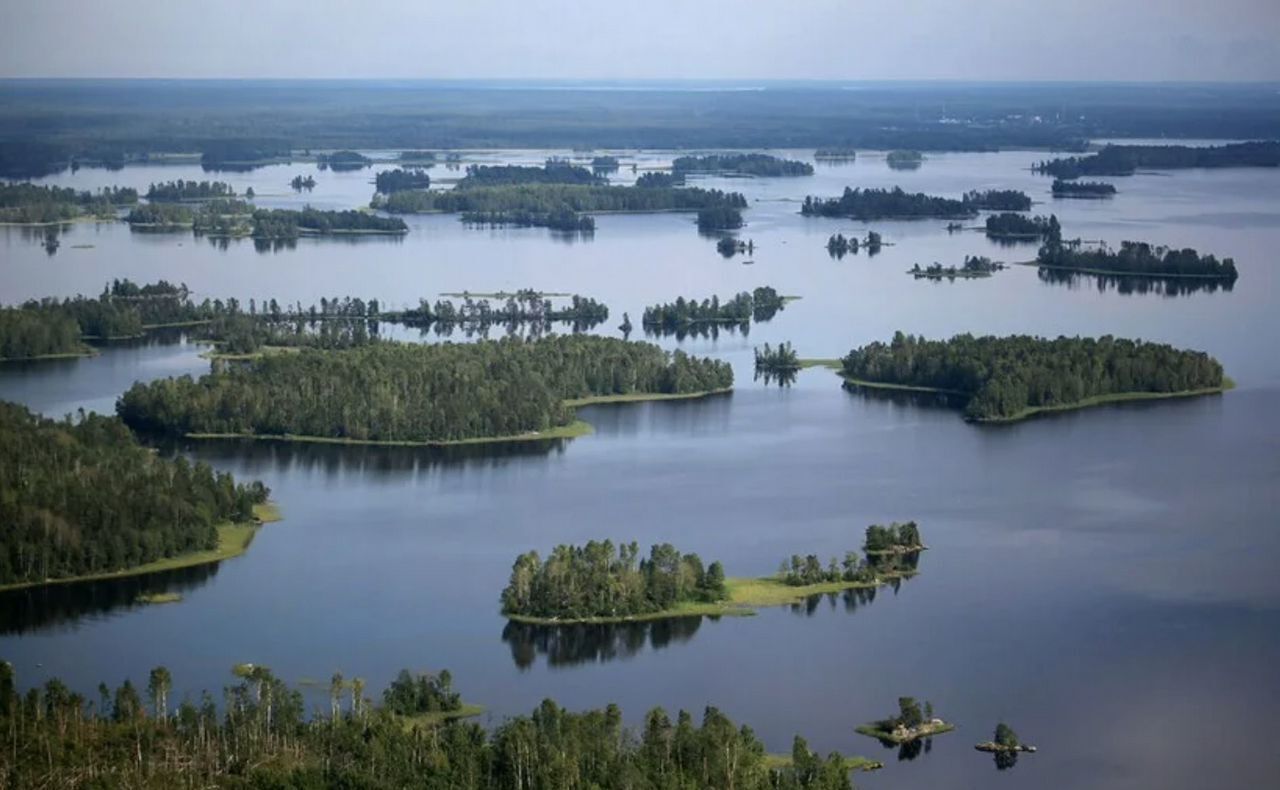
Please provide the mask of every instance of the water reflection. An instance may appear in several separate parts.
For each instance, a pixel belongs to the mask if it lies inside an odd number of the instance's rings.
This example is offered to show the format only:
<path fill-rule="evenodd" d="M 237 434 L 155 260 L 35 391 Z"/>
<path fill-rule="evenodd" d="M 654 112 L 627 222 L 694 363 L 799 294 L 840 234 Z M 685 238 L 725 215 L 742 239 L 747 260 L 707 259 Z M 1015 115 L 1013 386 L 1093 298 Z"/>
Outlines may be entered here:
<path fill-rule="evenodd" d="M 1018 754 L 1015 752 L 995 752 L 993 758 L 996 769 L 1000 771 L 1009 770 L 1016 766 L 1018 759 Z"/>
<path fill-rule="evenodd" d="M 896 405 L 914 407 L 952 410 L 964 408 L 967 400 L 961 396 L 939 392 L 930 392 L 890 389 L 864 386 L 847 380 L 842 385 L 845 391 L 871 399 L 886 401 Z"/>
<path fill-rule="evenodd" d="M 0 634 L 17 635 L 59 629 L 70 629 L 85 616 L 102 616 L 114 611 L 146 605 L 138 602 L 141 596 L 163 593 L 184 593 L 204 585 L 218 573 L 219 563 L 198 566 L 129 577 L 44 586 L 0 593 Z"/>
<path fill-rule="evenodd" d="M 508 621 L 502 632 L 502 641 L 508 645 L 515 665 L 523 671 L 535 665 L 538 656 L 543 656 L 550 667 L 558 668 L 630 658 L 638 654 L 647 646 L 654 650 L 660 650 L 674 643 L 683 643 L 692 638 L 702 624 L 703 617 L 681 617 L 655 621 L 614 624 L 582 624 L 555 626 L 538 625 Z"/>
<path fill-rule="evenodd" d="M 1171 297 L 1184 296 L 1199 292 L 1215 293 L 1220 289 L 1226 292 L 1233 291 L 1233 281 L 1192 278 L 1165 278 L 1086 273 L 1057 269 L 1039 268 L 1038 275 L 1040 281 L 1047 284 L 1065 286 L 1072 289 L 1078 289 L 1092 283 L 1100 294 L 1112 291 L 1124 295 L 1140 295 L 1153 294 Z"/>

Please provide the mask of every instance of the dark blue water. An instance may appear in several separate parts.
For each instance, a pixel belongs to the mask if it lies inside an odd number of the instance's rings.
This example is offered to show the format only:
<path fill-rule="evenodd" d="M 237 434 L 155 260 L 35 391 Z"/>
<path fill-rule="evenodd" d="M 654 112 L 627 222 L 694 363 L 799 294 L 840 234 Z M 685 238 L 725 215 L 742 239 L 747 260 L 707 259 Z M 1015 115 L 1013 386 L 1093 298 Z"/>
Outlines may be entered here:
<path fill-rule="evenodd" d="M 748 192 L 755 266 L 722 260 L 682 215 L 602 216 L 594 239 L 565 243 L 540 230 L 470 231 L 449 217 L 414 218 L 403 242 L 300 245 L 265 255 L 242 243 L 221 249 L 185 235 L 137 237 L 122 226 L 75 226 L 54 257 L 15 231 L 0 231 L 4 300 L 98 290 L 109 277 L 184 280 L 205 295 L 308 300 L 350 294 L 407 304 L 442 291 L 532 287 L 593 295 L 636 320 L 645 304 L 767 285 L 805 297 L 749 333 L 683 341 L 681 348 L 734 361 L 739 383 L 733 395 L 697 402 L 595 407 L 581 411 L 597 433 L 569 442 L 450 452 L 229 443 L 178 448 L 272 487 L 286 519 L 261 531 L 247 554 L 210 572 L 146 583 L 183 591 L 181 604 L 135 608 L 132 587 L 3 598 L 0 651 L 29 683 L 57 674 L 83 691 L 167 664 L 179 696 L 222 687 L 234 662 L 263 662 L 291 681 L 357 674 L 379 689 L 400 667 L 452 670 L 468 700 L 487 705 L 489 721 L 529 710 L 547 695 L 577 709 L 618 702 L 633 723 L 650 707 L 720 707 L 757 730 L 772 751 L 785 751 L 798 731 L 816 748 L 881 757 L 889 768 L 858 779 L 862 787 L 1194 788 L 1269 783 L 1280 763 L 1264 737 L 1280 699 L 1280 578 L 1273 572 L 1280 555 L 1280 452 L 1277 281 L 1270 253 L 1280 242 L 1280 173 L 1244 170 L 1121 178 L 1116 200 L 1048 203 L 1047 184 L 1023 170 L 1038 153 L 932 156 L 918 172 L 894 173 L 872 155 L 798 180 L 711 181 Z M 954 332 L 1115 333 L 1208 350 L 1241 385 L 1223 397 L 1095 409 L 1001 427 L 975 427 L 936 403 L 846 393 L 827 370 L 806 370 L 788 390 L 750 381 L 751 346 L 791 339 L 804 356 L 834 356 L 899 329 L 940 337 Z M 516 553 L 592 538 L 664 542 L 723 561 L 732 575 L 767 575 L 792 552 L 833 556 L 858 546 L 866 523 L 916 518 L 930 546 L 917 577 L 869 596 L 836 596 L 752 616 L 619 629 L 513 629 L 497 613 L 497 598 Z M 943 194 L 1003 185 L 1035 190 L 1074 236 L 1185 244 L 1236 257 L 1242 277 L 1233 291 L 1169 296 L 1046 283 L 1022 266 L 981 282 L 919 283 L 902 273 L 914 262 L 958 262 L 966 252 L 1019 261 L 1035 253 L 997 248 L 977 234 L 948 235 L 937 222 L 874 224 L 894 245 L 876 257 L 827 258 L 826 235 L 859 226 L 795 215 L 803 194 L 834 194 L 845 185 L 893 184 Z M 204 371 L 198 345 L 154 342 L 85 360 L 0 368 L 0 394 L 51 414 L 109 406 L 133 379 Z M 961 727 L 910 761 L 852 732 L 853 726 L 893 711 L 898 695 L 920 696 Z M 1005 773 L 971 748 L 1001 719 L 1041 749 Z M 190 176 L 177 168 L 77 173 L 102 183 Z M 312 196 L 342 205 L 368 198 L 367 172 Z M 260 195 L 301 166 L 246 175 Z M 77 235 L 95 247 L 70 249 Z"/>

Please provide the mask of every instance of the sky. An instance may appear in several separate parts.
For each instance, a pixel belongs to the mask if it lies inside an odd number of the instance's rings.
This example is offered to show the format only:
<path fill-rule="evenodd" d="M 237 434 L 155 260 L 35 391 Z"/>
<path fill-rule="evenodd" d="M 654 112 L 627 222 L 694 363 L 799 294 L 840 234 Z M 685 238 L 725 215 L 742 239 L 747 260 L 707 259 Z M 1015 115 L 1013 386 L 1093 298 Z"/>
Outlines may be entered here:
<path fill-rule="evenodd" d="M 1280 81 L 1280 0 L 644 0 L 225 0 L 0 0 L 0 77 L 337 78 L 721 79 L 928 80 Z"/>

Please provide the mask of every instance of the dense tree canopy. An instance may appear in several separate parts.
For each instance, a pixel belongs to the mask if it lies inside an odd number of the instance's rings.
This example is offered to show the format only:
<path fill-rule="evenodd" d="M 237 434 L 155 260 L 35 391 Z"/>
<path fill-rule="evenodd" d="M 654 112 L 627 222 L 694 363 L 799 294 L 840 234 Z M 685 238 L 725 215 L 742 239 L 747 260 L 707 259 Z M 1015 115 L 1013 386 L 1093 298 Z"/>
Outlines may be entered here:
<path fill-rule="evenodd" d="M 1175 393 L 1222 387 L 1224 379 L 1221 363 L 1202 352 L 1179 350 L 1167 345 L 1104 336 L 1100 338 L 1060 337 L 1054 340 L 1018 335 L 1005 337 L 960 335 L 944 341 L 931 341 L 898 332 L 890 343 L 875 342 L 851 351 L 843 360 L 843 374 L 855 380 L 953 391 L 967 399 L 966 416 L 977 420 L 1014 417 L 1029 408 L 1067 406 L 1092 397 L 1128 393 Z"/>
<path fill-rule="evenodd" d="M 194 221 L 194 212 L 191 207 L 174 203 L 149 203 L 135 206 L 125 218 L 130 225 L 164 227 L 184 227 L 191 226 Z"/>
<path fill-rule="evenodd" d="M 1230 258 L 1219 260 L 1211 254 L 1201 255 L 1191 248 L 1178 250 L 1141 242 L 1123 241 L 1118 250 L 1111 250 L 1105 244 L 1094 247 L 1085 247 L 1077 243 L 1063 244 L 1051 240 L 1042 246 L 1036 259 L 1040 266 L 1085 271 L 1131 275 L 1149 275 L 1163 277 L 1201 277 L 1234 282 L 1238 276 L 1234 260 Z"/>
<path fill-rule="evenodd" d="M 495 186 L 506 186 L 520 184 L 573 184 L 590 186 L 604 184 L 605 180 L 588 169 L 560 159 L 548 159 L 543 167 L 511 165 L 471 165 L 467 167 L 465 176 L 457 182 L 456 188 L 464 190 L 480 187 Z"/>
<path fill-rule="evenodd" d="M 766 286 L 757 288 L 750 292 L 741 292 L 731 299 L 722 303 L 717 296 L 702 300 L 679 298 L 674 302 L 646 307 L 641 322 L 647 331 L 671 332 L 686 329 L 692 324 L 713 323 L 746 324 L 753 320 L 762 321 L 771 319 L 785 304 L 785 298 L 779 295 L 775 289 Z"/>
<path fill-rule="evenodd" d="M 419 704 L 417 680 L 402 674 L 379 706 L 364 698 L 362 684 L 335 676 L 331 689 L 330 715 L 307 717 L 302 694 L 261 666 L 245 667 L 237 683 L 222 690 L 227 703 L 220 708 L 208 692 L 173 706 L 167 697 L 174 680 L 163 666 L 152 671 L 146 699 L 128 680 L 114 690 L 100 685 L 101 700 L 90 702 L 55 678 L 20 696 L 12 665 L 0 662 L 0 728 L 15 735 L 5 753 L 6 780 L 12 787 L 125 787 L 154 790 L 182 787 L 291 790 L 358 787 L 362 790 L 560 790 L 570 788 L 605 790 L 701 790 L 708 787 L 741 790 L 851 790 L 849 771 L 839 753 L 822 760 L 797 736 L 790 765 L 766 765 L 764 747 L 750 727 L 737 725 L 714 707 L 706 708 L 700 725 L 684 710 L 673 721 L 661 707 L 650 710 L 638 732 L 627 731 L 617 706 L 572 713 L 547 699 L 529 715 L 512 717 L 490 729 L 466 721 L 416 722 L 398 711 Z"/>
<path fill-rule="evenodd" d="M 397 168 L 392 170 L 380 171 L 375 177 L 375 186 L 377 191 L 384 194 L 388 194 L 399 191 L 430 188 L 430 175 L 422 168 Z"/>
<path fill-rule="evenodd" d="M 86 353 L 87 349 L 81 341 L 82 332 L 75 318 L 66 312 L 11 308 L 0 308 L 0 360 L 12 360 L 55 355 Z"/>
<path fill-rule="evenodd" d="M 358 170 L 372 164 L 372 160 L 359 152 L 351 150 L 341 150 L 317 156 L 317 162 L 323 167 L 327 167 L 335 171 L 345 171 Z"/>
<path fill-rule="evenodd" d="M 1082 176 L 1128 176 L 1140 169 L 1170 169 L 1236 167 L 1280 167 L 1280 141 L 1264 141 L 1211 146 L 1165 145 L 1156 146 L 1134 145 L 1107 145 L 1102 150 L 1088 156 L 1063 158 L 1039 162 L 1034 169 L 1059 179 L 1073 179 Z"/>
<path fill-rule="evenodd" d="M 899 186 L 892 189 L 866 189 L 846 187 L 841 197 L 827 199 L 806 197 L 800 212 L 806 216 L 846 217 L 862 220 L 888 218 L 902 219 L 940 217 L 963 217 L 976 215 L 977 208 L 961 200 L 931 196 L 921 193 L 906 193 Z"/>
<path fill-rule="evenodd" d="M 665 611 L 683 602 L 712 602 L 727 599 L 723 568 L 717 561 L 705 566 L 697 554 L 682 554 L 669 544 L 653 545 L 647 559 L 640 558 L 637 543 L 617 545 L 607 541 L 589 541 L 585 546 L 558 545 L 544 562 L 536 552 L 521 554 L 514 563 L 509 583 L 501 595 L 503 613 L 512 616 L 565 619 L 624 617 Z"/>
<path fill-rule="evenodd" d="M 1014 239 L 1039 240 L 1044 239 L 1055 241 L 1061 239 L 1061 228 L 1055 214 L 1046 218 L 1041 216 L 1029 217 L 1019 213 L 1006 212 L 987 216 L 985 223 L 985 232 L 988 237 L 998 239 Z"/>
<path fill-rule="evenodd" d="M 917 263 L 907 272 L 917 279 L 947 279 L 988 277 L 1006 267 L 1003 263 L 993 261 L 989 258 L 984 256 L 972 256 L 966 255 L 963 262 L 960 266 L 952 265 L 948 266 L 935 262 L 923 268 Z"/>
<path fill-rule="evenodd" d="M 898 170 L 912 170 L 917 169 L 923 164 L 924 156 L 920 151 L 914 150 L 899 149 L 891 151 L 886 155 L 886 162 L 890 168 Z"/>
<path fill-rule="evenodd" d="M 596 212 L 695 211 L 707 207 L 723 205 L 744 209 L 747 200 L 740 194 L 708 189 L 649 186 L 618 186 L 548 183 L 520 183 L 433 192 L 419 191 L 403 191 L 375 199 L 373 206 L 393 213 L 446 212 L 507 212 L 522 211 L 547 214 L 559 211 Z"/>
<path fill-rule="evenodd" d="M 145 196 L 149 201 L 160 202 L 172 202 L 234 197 L 236 193 L 228 183 L 217 181 L 188 181 L 179 179 L 171 182 L 152 183 Z"/>
<path fill-rule="evenodd" d="M 587 335 L 572 335 L 525 341 L 511 338 L 464 344 L 415 344 L 379 343 L 344 351 L 273 355 L 196 380 L 186 377 L 136 384 L 119 399 L 116 410 L 133 428 L 178 434 L 219 433 L 308 436 L 366 441 L 441 441 L 508 436 L 565 425 L 573 418 L 563 400 L 598 395 L 641 393 L 692 393 L 726 388 L 732 385 L 732 369 L 727 363 L 667 353 L 653 345 Z"/>
<path fill-rule="evenodd" d="M 683 156 L 675 158 L 672 165 L 673 174 L 678 178 L 695 173 L 727 173 L 765 177 L 790 176 L 804 176 L 814 174 L 813 166 L 805 162 L 784 159 L 771 155 L 756 153 L 733 153 L 698 156 Z"/>
<path fill-rule="evenodd" d="M 1115 186 L 1109 183 L 1093 181 L 1075 181 L 1054 179 L 1051 189 L 1053 197 L 1067 197 L 1100 198 L 1114 196 L 1117 191 Z"/>
<path fill-rule="evenodd" d="M 983 210 L 1012 212 L 1030 210 L 1032 203 L 1030 196 L 1018 190 L 998 190 L 992 189 L 981 191 L 975 190 L 966 193 L 963 198 L 964 202 L 975 208 Z"/>
<path fill-rule="evenodd" d="M 190 464 L 184 457 L 169 461 L 140 446 L 120 420 L 90 413 L 77 422 L 46 420 L 15 404 L 0 402 L 0 523 L 0 585 L 115 571 L 184 553 L 216 548 L 218 523 L 250 520 L 253 504 L 264 501 L 268 491 L 259 483 L 238 486 L 228 473 L 216 473 L 204 463 Z"/>
<path fill-rule="evenodd" d="M 0 184 L 0 223 L 46 223 L 67 221 L 86 215 L 114 220 L 116 206 L 137 204 L 138 194 L 135 189 L 126 187 L 106 187 L 96 192 L 83 191 L 52 186 L 40 186 L 27 183 Z"/>

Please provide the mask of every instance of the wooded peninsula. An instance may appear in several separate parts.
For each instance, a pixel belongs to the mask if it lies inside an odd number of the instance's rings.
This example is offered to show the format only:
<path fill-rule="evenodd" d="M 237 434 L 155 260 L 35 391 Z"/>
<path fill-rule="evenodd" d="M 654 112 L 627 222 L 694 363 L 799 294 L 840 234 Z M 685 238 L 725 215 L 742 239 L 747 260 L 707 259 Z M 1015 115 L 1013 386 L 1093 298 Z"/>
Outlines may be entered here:
<path fill-rule="evenodd" d="M 1201 255 L 1193 249 L 1173 249 L 1141 242 L 1122 241 L 1119 250 L 1112 250 L 1104 244 L 1093 247 L 1086 247 L 1078 242 L 1062 243 L 1051 239 L 1040 248 L 1035 262 L 1042 268 L 1069 270 L 1083 273 L 1111 275 L 1146 276 L 1164 278 L 1195 278 L 1217 280 L 1234 283 L 1238 276 L 1234 258 L 1218 259 L 1211 254 Z"/>
<path fill-rule="evenodd" d="M 53 421 L 33 414 L 20 405 L 0 401 L 0 518 L 0 589 L 119 574 L 167 560 L 169 568 L 181 566 L 183 556 L 203 554 L 216 561 L 223 529 L 255 522 L 255 507 L 264 504 L 270 491 L 259 482 L 238 485 L 229 473 L 216 473 L 205 463 L 190 464 L 182 455 L 169 460 L 140 445 L 124 424 L 117 418 L 82 412 L 78 420 Z"/>
<path fill-rule="evenodd" d="M 529 341 L 514 338 L 463 344 L 410 344 L 385 342 L 339 351 L 304 351 L 294 354 L 266 355 L 240 366 L 194 379 L 188 376 L 136 384 L 117 401 L 117 412 L 133 429 L 197 438 L 240 437 L 356 443 L 433 444 L 571 436 L 584 432 L 566 401 L 696 395 L 728 389 L 734 381 L 730 364 L 663 350 L 651 344 L 587 335 L 572 335 Z"/>
<path fill-rule="evenodd" d="M 1164 145 L 1158 146 L 1130 145 L 1108 145 L 1096 153 L 1087 156 L 1061 158 L 1037 163 L 1033 170 L 1062 179 L 1074 179 L 1083 176 L 1128 176 L 1140 169 L 1160 170 L 1196 168 L 1249 167 L 1280 167 L 1280 141 L 1261 141 L 1212 146 Z"/>

